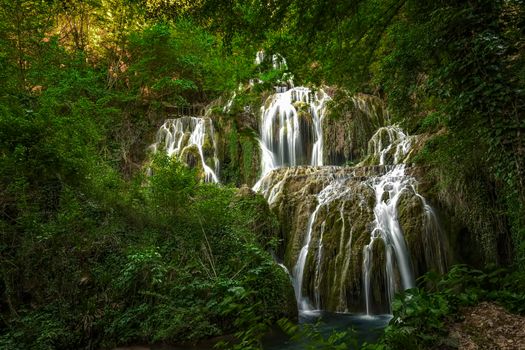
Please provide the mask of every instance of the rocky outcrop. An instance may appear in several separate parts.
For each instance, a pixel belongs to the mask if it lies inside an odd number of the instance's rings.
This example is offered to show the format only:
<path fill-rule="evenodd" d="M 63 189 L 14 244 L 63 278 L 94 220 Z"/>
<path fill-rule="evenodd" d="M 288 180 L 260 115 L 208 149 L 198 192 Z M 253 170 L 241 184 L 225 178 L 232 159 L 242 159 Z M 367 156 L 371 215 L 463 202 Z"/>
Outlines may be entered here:
<path fill-rule="evenodd" d="M 350 95 L 341 91 L 339 91 L 330 107 L 330 111 L 325 119 L 323 124 L 324 140 L 324 164 L 330 164 L 339 165 L 351 163 L 354 164 L 360 161 L 367 153 L 367 148 L 368 142 L 377 129 L 387 124 L 389 117 L 385 106 L 382 100 L 375 96 L 363 94 Z"/>
<path fill-rule="evenodd" d="M 272 172 L 257 185 L 260 191 L 264 193 L 272 209 L 278 216 L 282 224 L 281 228 L 282 248 L 280 254 L 289 270 L 294 271 L 310 225 L 312 235 L 305 264 L 302 285 L 302 291 L 313 307 L 331 311 L 354 312 L 365 312 L 363 264 L 363 251 L 369 243 L 374 224 L 374 205 L 376 201 L 373 184 L 390 170 L 388 166 L 348 167 L 331 167 L 299 167 L 278 169 Z M 403 191 L 398 203 L 399 219 L 413 260 L 415 276 L 418 277 L 429 269 L 442 263 L 441 251 L 432 254 L 434 242 L 429 242 L 427 236 L 429 223 L 426 218 L 426 202 L 413 190 Z M 387 249 L 383 240 L 377 238 L 372 245 L 370 281 L 371 313 L 389 312 L 386 269 Z M 394 262 L 394 283 L 397 290 L 402 288 L 400 278 Z M 325 190 L 332 185 L 331 198 L 319 198 L 319 194 Z M 311 214 L 317 210 L 316 216 Z"/>

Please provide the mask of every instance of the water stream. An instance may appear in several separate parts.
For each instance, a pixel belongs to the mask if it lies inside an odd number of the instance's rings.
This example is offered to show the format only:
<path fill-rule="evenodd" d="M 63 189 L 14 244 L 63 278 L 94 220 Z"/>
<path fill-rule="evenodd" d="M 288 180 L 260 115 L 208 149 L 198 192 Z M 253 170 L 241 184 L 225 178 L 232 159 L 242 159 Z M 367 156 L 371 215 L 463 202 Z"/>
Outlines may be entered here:
<path fill-rule="evenodd" d="M 201 166 L 204 173 L 204 180 L 207 182 L 219 183 L 218 173 L 219 171 L 219 163 L 217 151 L 217 144 L 212 119 L 205 117 L 199 117 L 186 116 L 174 119 L 167 119 L 157 132 L 156 142 L 150 146 L 153 152 L 163 149 L 169 157 L 175 156 L 187 163 L 199 163 L 187 165 Z M 198 159 L 192 159 L 196 154 Z"/>
<path fill-rule="evenodd" d="M 272 170 L 283 166 L 312 165 L 323 165 L 323 152 L 322 123 L 326 110 L 326 102 L 331 98 L 322 90 L 314 91 L 305 87 L 296 87 L 270 96 L 261 109 L 260 132 L 260 145 L 262 153 L 261 166 L 263 176 Z"/>

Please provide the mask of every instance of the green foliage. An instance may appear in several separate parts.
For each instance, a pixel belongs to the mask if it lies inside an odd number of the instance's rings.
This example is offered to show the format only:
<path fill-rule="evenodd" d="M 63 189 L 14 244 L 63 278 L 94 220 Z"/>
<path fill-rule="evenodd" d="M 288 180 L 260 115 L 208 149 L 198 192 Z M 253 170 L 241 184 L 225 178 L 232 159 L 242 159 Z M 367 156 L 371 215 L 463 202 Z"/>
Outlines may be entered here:
<path fill-rule="evenodd" d="M 416 288 L 407 290 L 396 297 L 392 306 L 394 316 L 387 327 L 380 343 L 391 349 L 417 349 L 447 346 L 447 324 L 456 320 L 459 308 L 465 306 L 471 306 L 485 300 L 497 302 L 512 311 L 523 314 L 525 310 L 524 306 L 525 296 L 523 289 L 525 281 L 523 273 L 494 267 L 486 271 L 476 270 L 463 265 L 454 265 L 445 276 L 441 277 L 430 271 L 419 280 L 427 289 Z"/>
<path fill-rule="evenodd" d="M 130 36 L 128 68 L 126 72 L 126 84 L 131 84 L 142 97 L 149 98 L 163 99 L 170 98 L 170 102 L 187 103 L 191 99 L 195 100 L 203 93 L 212 97 L 234 88 L 242 68 L 237 60 L 233 66 L 233 61 L 226 57 L 214 37 L 188 21 L 181 20 L 172 25 L 168 24 L 156 24 L 146 28 L 142 31 L 133 33 Z"/>
<path fill-rule="evenodd" d="M 237 80 L 252 68 L 252 59 L 234 52 L 227 56 L 216 37 L 186 21 L 142 26 L 133 4 L 122 3 L 108 10 L 113 1 L 73 2 L 54 7 L 48 2 L 19 1 L 2 6 L 0 26 L 0 73 L 7 82 L 0 89 L 0 348 L 20 349 L 108 348 L 134 342 L 191 342 L 216 335 L 252 330 L 249 337 L 256 339 L 263 328 L 256 328 L 260 321 L 270 322 L 288 314 L 289 280 L 265 249 L 275 245 L 276 222 L 262 197 L 244 197 L 231 188 L 199 183 L 194 171 L 177 161 L 159 155 L 150 165 L 152 177 L 123 167 L 134 163 L 138 140 L 147 140 L 161 102 L 206 102 L 237 85 Z M 22 20 L 25 30 L 19 33 L 24 45 L 17 47 L 13 31 Z M 73 26 L 66 35 L 60 35 L 63 23 Z M 22 11 L 13 18 L 13 8 L 22 4 Z M 239 297 L 234 290 L 245 290 L 246 297 Z M 42 10 L 38 17 L 29 14 Z M 77 30 L 78 37 L 68 36 Z"/>
<path fill-rule="evenodd" d="M 223 116 L 232 125 L 223 176 L 230 182 L 251 181 L 257 176 L 253 113 L 243 106 L 261 104 L 261 93 L 284 81 L 291 72 L 253 65 L 254 52 L 264 47 L 268 53 L 282 52 L 299 81 L 337 85 L 349 91 L 364 90 L 386 98 L 394 119 L 412 132 L 438 132 L 421 153 L 417 162 L 432 166 L 437 185 L 434 190 L 437 197 L 451 199 L 446 205 L 477 235 L 483 250 L 483 262 L 507 263 L 515 256 L 516 273 L 484 272 L 455 267 L 441 282 L 425 277 L 433 291 L 411 290 L 394 303 L 395 319 L 386 331 L 385 344 L 405 348 L 442 342 L 441 327 L 459 307 L 487 299 L 498 301 L 513 311 L 523 313 L 523 267 L 525 263 L 523 104 L 525 62 L 523 58 L 523 1 L 442 1 L 430 3 L 412 0 L 298 1 L 124 1 L 107 0 L 73 1 L 0 0 L 0 281 L 0 348 L 59 349 L 112 346 L 134 342 L 192 341 L 220 334 L 236 333 L 236 348 L 257 348 L 269 323 L 288 313 L 289 278 L 274 264 L 267 250 L 277 246 L 277 222 L 262 197 L 198 182 L 195 172 L 178 162 L 159 155 L 151 165 L 152 177 L 142 176 L 140 168 L 151 131 L 165 115 L 163 105 L 206 103 L 253 77 L 263 82 L 238 94 L 231 111 Z M 301 330 L 288 325 L 289 330 L 310 336 L 318 348 L 345 348 L 355 343 L 341 332 L 324 339 L 309 327 Z"/>
<path fill-rule="evenodd" d="M 198 183 L 193 172 L 175 161 L 160 157 L 152 164 L 153 174 L 148 180 L 149 185 L 129 191 L 131 207 L 122 200 L 108 208 L 98 197 L 71 188 L 61 192 L 56 214 L 45 223 L 23 220 L 18 228 L 2 232 L 3 251 L 2 278 L 6 300 L 15 308 L 21 310 L 27 305 L 17 294 L 18 288 L 32 288 L 29 295 L 32 307 L 8 316 L 1 342 L 17 344 L 18 348 L 66 348 L 89 341 L 107 347 L 130 342 L 190 341 L 235 331 L 251 331 L 245 339 L 254 339 L 264 330 L 257 325 L 286 314 L 288 278 L 263 248 L 271 239 L 272 232 L 261 212 L 264 199 L 258 196 L 246 198 L 235 194 L 235 190 Z M 38 332 L 42 336 L 35 340 L 31 332 Z M 245 291 L 246 295 L 238 296 L 238 290 Z M 12 278 L 18 274 L 16 285 Z M 14 247 L 6 242 L 17 242 Z M 26 241 L 30 238 L 38 243 Z"/>

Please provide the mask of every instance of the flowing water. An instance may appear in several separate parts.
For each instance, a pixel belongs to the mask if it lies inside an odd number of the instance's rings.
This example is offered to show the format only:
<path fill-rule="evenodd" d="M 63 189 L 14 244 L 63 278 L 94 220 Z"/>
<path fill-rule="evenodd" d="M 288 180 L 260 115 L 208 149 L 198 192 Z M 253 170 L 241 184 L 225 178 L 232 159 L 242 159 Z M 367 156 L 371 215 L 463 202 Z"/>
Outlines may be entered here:
<path fill-rule="evenodd" d="M 309 165 L 323 165 L 323 150 L 322 123 L 326 110 L 326 103 L 330 98 L 322 89 L 315 92 L 308 88 L 302 87 L 296 87 L 286 91 L 277 93 L 269 97 L 261 109 L 260 132 L 260 145 L 262 152 L 261 167 L 263 176 L 274 169 L 286 166 Z"/>
<path fill-rule="evenodd" d="M 275 87 L 276 93 L 270 96 L 261 107 L 259 125 L 259 143 L 261 151 L 261 176 L 252 189 L 264 195 L 272 209 L 278 213 L 289 232 L 285 232 L 283 252 L 279 265 L 289 276 L 294 289 L 301 323 L 312 323 L 322 318 L 321 334 L 327 335 L 333 330 L 346 330 L 350 326 L 356 328 L 360 340 L 373 340 L 375 330 L 384 328 L 390 318 L 392 298 L 396 292 L 414 287 L 416 278 L 429 269 L 445 273 L 447 258 L 439 221 L 433 208 L 418 191 L 418 183 L 407 161 L 417 140 L 396 126 L 380 127 L 368 141 L 368 155 L 362 164 L 352 167 L 324 166 L 324 146 L 323 123 L 331 97 L 321 89 L 315 90 L 305 87 L 293 87 L 293 81 L 284 74 L 282 83 Z M 219 165 L 216 136 L 212 120 L 206 117 L 187 117 L 167 120 L 159 129 L 155 142 L 151 147 L 155 153 L 160 149 L 193 167 L 202 170 L 204 181 L 219 183 Z M 352 100 L 356 109 L 376 120 L 389 120 L 368 100 L 357 94 Z M 266 349 L 300 349 L 305 344 L 289 343 L 284 336 L 268 339 Z M 260 64 L 269 58 L 274 69 L 286 70 L 286 60 L 280 55 L 265 56 L 264 51 L 259 51 L 255 63 Z M 229 113 L 236 96 L 235 91 L 222 110 Z"/>
<path fill-rule="evenodd" d="M 371 343 L 375 342 L 380 336 L 383 330 L 391 319 L 391 315 L 376 315 L 372 316 L 336 313 L 324 312 L 320 312 L 312 314 L 302 314 L 299 319 L 300 327 L 310 324 L 316 325 L 315 331 L 325 339 L 327 339 L 335 332 L 347 332 L 349 336 L 359 344 L 364 342 Z M 302 350 L 308 347 L 310 340 L 304 338 L 298 341 L 291 340 L 281 332 L 277 331 L 269 337 L 263 339 L 263 349 L 268 350 Z"/>
<path fill-rule="evenodd" d="M 191 166 L 202 167 L 204 174 L 204 180 L 207 182 L 219 183 L 218 173 L 219 171 L 219 162 L 217 152 L 217 146 L 212 119 L 205 117 L 188 117 L 190 116 L 166 120 L 157 132 L 156 141 L 151 147 L 154 153 L 162 148 L 168 155 L 177 157 Z"/>
<path fill-rule="evenodd" d="M 394 258 L 400 275 L 403 289 L 408 289 L 414 287 L 415 283 L 409 255 L 401 227 L 398 221 L 397 206 L 401 193 L 411 187 L 414 191 L 415 179 L 405 175 L 405 164 L 398 164 L 407 154 L 410 149 L 411 138 L 407 136 L 398 127 L 380 128 L 370 140 L 370 149 L 372 157 L 379 159 L 379 165 L 385 165 L 386 157 L 394 149 L 393 164 L 386 174 L 371 179 L 370 184 L 374 190 L 375 196 L 374 217 L 375 215 L 374 225 L 370 237 L 370 243 L 364 247 L 363 272 L 365 293 L 366 313 L 371 314 L 370 284 L 373 256 L 373 245 L 377 239 L 381 239 L 385 245 L 386 255 L 386 270 L 387 298 L 390 304 L 396 290 L 396 285 L 394 269 Z M 387 135 L 387 142 L 381 137 L 382 134 Z"/>

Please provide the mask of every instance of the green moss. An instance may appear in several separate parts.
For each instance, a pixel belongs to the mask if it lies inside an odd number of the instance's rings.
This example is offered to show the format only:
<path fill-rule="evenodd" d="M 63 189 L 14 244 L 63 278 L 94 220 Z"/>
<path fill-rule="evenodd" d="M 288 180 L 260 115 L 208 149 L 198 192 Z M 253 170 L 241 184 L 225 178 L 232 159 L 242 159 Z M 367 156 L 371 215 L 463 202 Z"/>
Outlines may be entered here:
<path fill-rule="evenodd" d="M 258 142 L 251 136 L 244 136 L 244 134 L 241 138 L 242 165 L 242 179 L 243 183 L 251 185 L 255 184 L 258 176 L 259 165 L 260 159 L 260 154 Z"/>
<path fill-rule="evenodd" d="M 204 171 L 201 157 L 198 149 L 196 145 L 190 145 L 192 146 L 187 146 L 181 151 L 180 156 L 180 160 L 190 168 L 196 170 L 199 176 L 204 176 Z"/>

